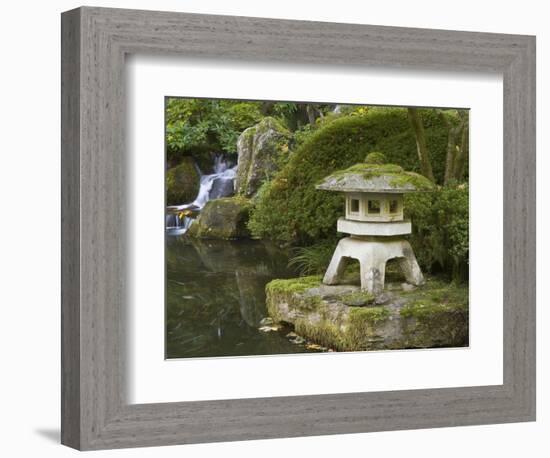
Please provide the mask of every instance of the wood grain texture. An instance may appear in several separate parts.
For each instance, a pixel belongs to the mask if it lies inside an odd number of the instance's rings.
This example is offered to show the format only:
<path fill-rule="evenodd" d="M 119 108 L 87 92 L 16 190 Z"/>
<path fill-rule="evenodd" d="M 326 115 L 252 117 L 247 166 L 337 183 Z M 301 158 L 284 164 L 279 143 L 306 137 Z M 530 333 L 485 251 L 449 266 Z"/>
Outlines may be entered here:
<path fill-rule="evenodd" d="M 79 271 L 80 267 L 79 234 L 80 221 L 79 204 L 80 190 L 79 186 L 80 176 L 79 156 L 80 144 L 80 28 L 78 11 L 65 13 L 62 23 L 61 38 L 61 88 L 62 95 L 61 106 L 62 120 L 61 143 L 62 168 L 61 173 L 61 203 L 62 210 L 61 233 L 62 241 L 61 245 L 62 267 L 61 273 L 62 291 L 62 306 L 61 347 L 62 364 L 61 385 L 61 403 L 62 417 L 61 430 L 62 442 L 76 448 L 80 446 L 80 343 L 79 334 L 80 312 L 80 290 Z"/>
<path fill-rule="evenodd" d="M 62 218 L 62 318 L 63 334 L 62 443 L 81 450 L 300 436 L 525 421 L 535 419 L 535 37 L 525 36 L 249 18 L 83 7 L 62 15 L 62 164 L 63 173 Z M 129 405 L 125 397 L 125 344 L 127 300 L 127 250 L 123 232 L 127 194 L 126 178 L 124 57 L 127 53 L 174 55 L 186 57 L 250 60 L 278 63 L 416 68 L 428 70 L 498 72 L 504 75 L 504 385 L 492 386 L 177 403 Z"/>

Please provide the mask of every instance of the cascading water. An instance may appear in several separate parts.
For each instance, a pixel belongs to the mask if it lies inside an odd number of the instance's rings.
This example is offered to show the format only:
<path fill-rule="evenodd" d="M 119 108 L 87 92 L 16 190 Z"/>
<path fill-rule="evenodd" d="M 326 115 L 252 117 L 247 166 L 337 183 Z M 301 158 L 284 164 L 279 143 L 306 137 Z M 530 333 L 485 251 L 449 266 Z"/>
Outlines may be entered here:
<path fill-rule="evenodd" d="M 190 203 L 168 207 L 166 217 L 166 229 L 168 234 L 176 235 L 185 233 L 193 222 L 196 216 L 209 200 L 234 195 L 234 183 L 237 171 L 237 165 L 231 166 L 230 162 L 224 159 L 222 154 L 215 155 L 213 173 L 200 176 L 200 186 L 199 191 L 194 201 Z"/>
<path fill-rule="evenodd" d="M 174 231 L 179 231 L 179 233 L 184 233 L 189 227 L 193 220 L 194 219 L 179 212 L 172 213 L 166 213 L 166 227 L 169 232 Z"/>

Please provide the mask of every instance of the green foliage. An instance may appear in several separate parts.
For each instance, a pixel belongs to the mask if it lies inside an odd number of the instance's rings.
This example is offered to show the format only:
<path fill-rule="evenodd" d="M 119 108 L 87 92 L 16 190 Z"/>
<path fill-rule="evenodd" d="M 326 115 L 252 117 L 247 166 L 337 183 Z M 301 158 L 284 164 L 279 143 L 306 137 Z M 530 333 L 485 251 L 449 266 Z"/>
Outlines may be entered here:
<path fill-rule="evenodd" d="M 444 180 L 446 156 L 447 152 L 448 131 L 442 120 L 435 110 L 427 109 L 421 109 L 420 114 L 425 131 L 426 141 L 431 161 L 434 176 L 437 184 L 443 184 Z M 391 155 L 387 155 L 390 161 L 399 164 L 406 170 L 421 173 L 420 163 L 418 159 L 415 136 L 410 126 L 409 130 L 405 130 L 395 135 L 385 137 L 380 140 L 378 149 L 384 152 L 391 151 Z M 458 124 L 459 120 L 456 110 L 445 110 L 445 116 L 452 125 Z M 407 116 L 405 108 L 403 110 L 404 116 Z"/>
<path fill-rule="evenodd" d="M 204 152 L 221 151 L 236 153 L 236 144 L 239 134 L 245 129 L 258 122 L 262 118 L 260 102 L 248 102 L 231 100 L 168 98 L 166 106 L 166 138 L 169 160 L 192 153 L 196 155 Z"/>
<path fill-rule="evenodd" d="M 310 136 L 314 134 L 319 127 L 318 125 L 306 124 L 297 129 L 294 133 L 294 147 L 297 148 L 301 146 Z"/>
<path fill-rule="evenodd" d="M 294 248 L 288 266 L 296 269 L 300 276 L 324 273 L 329 263 L 335 248 L 335 244 L 331 241 L 325 241 L 311 246 Z"/>
<path fill-rule="evenodd" d="M 323 124 L 304 139 L 291 156 L 288 163 L 270 182 L 263 185 L 259 193 L 249 226 L 254 236 L 307 245 L 320 239 L 334 238 L 336 234 L 336 219 L 343 214 L 343 197 L 337 193 L 315 190 L 315 184 L 324 177 L 336 171 L 362 162 L 369 151 L 378 151 L 384 154 L 389 162 L 401 165 L 406 170 L 419 171 L 414 134 L 408 120 L 406 109 L 371 107 L 365 114 L 354 116 L 341 116 Z M 447 130 L 433 110 L 422 110 L 428 143 L 434 162 L 438 160 L 443 163 L 435 169 L 438 179 L 443 180 L 444 163 Z"/>
<path fill-rule="evenodd" d="M 278 118 L 287 128 L 293 131 L 304 129 L 307 125 L 311 125 L 309 116 L 312 115 L 316 118 L 316 123 L 321 122 L 323 118 L 333 110 L 334 106 L 330 104 L 283 102 L 272 102 L 266 104 L 269 105 L 268 110 L 264 110 L 264 114 Z"/>
<path fill-rule="evenodd" d="M 227 101 L 223 101 L 222 107 L 226 108 L 232 125 L 235 130 L 239 132 L 257 123 L 262 117 L 260 110 L 260 102 Z"/>
<path fill-rule="evenodd" d="M 298 104 L 290 102 L 278 102 L 273 105 L 273 115 L 277 117 L 282 120 L 287 120 L 287 126 L 288 124 L 288 120 L 294 117 L 298 111 Z"/>
<path fill-rule="evenodd" d="M 376 107 L 348 105 L 340 105 L 340 112 L 334 112 L 335 105 L 325 105 L 313 104 L 322 115 L 316 119 L 314 124 L 307 122 L 300 123 L 294 128 L 291 127 L 297 123 L 290 119 L 288 114 L 279 117 L 285 125 L 294 131 L 294 150 L 300 146 L 317 131 L 338 119 L 351 116 L 365 116 L 369 111 Z M 277 103 L 274 110 L 280 105 L 285 105 L 282 103 Z M 302 107 L 306 104 L 298 104 L 297 107 Z M 279 113 L 282 114 L 282 110 L 277 109 Z M 295 117 L 297 115 L 293 113 Z"/>
<path fill-rule="evenodd" d="M 405 216 L 411 219 L 413 231 L 410 240 L 419 262 L 422 268 L 430 272 L 442 271 L 450 274 L 454 281 L 468 280 L 469 238 L 469 194 L 467 185 L 463 184 L 453 187 L 445 187 L 435 192 L 429 193 L 413 193 L 405 196 Z"/>
<path fill-rule="evenodd" d="M 364 116 L 368 114 L 371 109 L 375 109 L 377 108 L 372 106 L 358 105 L 339 105 L 339 115 L 344 116 L 348 115 L 351 116 Z"/>

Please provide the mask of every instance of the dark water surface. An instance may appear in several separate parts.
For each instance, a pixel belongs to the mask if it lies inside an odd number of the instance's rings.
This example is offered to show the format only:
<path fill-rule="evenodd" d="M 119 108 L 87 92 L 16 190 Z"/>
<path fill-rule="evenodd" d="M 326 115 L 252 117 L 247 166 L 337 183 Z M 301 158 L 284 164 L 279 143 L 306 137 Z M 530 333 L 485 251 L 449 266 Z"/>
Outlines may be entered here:
<path fill-rule="evenodd" d="M 265 284 L 275 278 L 288 278 L 296 275 L 287 267 L 288 253 L 274 246 L 263 242 L 247 240 L 236 241 L 199 240 L 179 236 L 167 238 L 166 247 L 167 278 L 166 329 L 166 358 L 173 358 L 260 355 L 309 352 L 304 345 L 293 344 L 285 336 L 291 329 L 265 333 L 258 330 L 261 320 L 267 316 L 265 301 Z"/>

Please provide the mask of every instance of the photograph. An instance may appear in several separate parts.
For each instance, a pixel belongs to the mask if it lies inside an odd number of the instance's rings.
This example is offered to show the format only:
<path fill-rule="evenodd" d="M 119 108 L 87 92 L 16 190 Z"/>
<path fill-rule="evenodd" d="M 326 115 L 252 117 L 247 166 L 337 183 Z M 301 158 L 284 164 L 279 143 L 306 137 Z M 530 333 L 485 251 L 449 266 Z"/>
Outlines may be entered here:
<path fill-rule="evenodd" d="M 469 347 L 469 112 L 468 108 L 383 106 L 293 101 L 236 100 L 166 96 L 164 105 L 165 133 L 165 159 L 165 359 Z"/>

